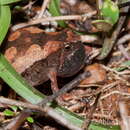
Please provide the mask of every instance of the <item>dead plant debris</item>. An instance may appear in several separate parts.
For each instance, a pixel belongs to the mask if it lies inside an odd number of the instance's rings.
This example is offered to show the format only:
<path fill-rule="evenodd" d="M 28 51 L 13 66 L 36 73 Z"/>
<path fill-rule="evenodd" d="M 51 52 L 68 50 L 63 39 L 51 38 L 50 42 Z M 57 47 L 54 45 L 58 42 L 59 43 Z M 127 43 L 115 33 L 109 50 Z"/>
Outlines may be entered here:
<path fill-rule="evenodd" d="M 16 8 L 17 4 L 12 6 L 12 22 L 8 36 L 4 48 L 2 48 L 3 53 L 12 66 L 16 69 L 16 71 L 22 75 L 29 84 L 35 87 L 40 91 L 48 96 L 47 100 L 43 101 L 45 106 L 48 101 L 53 101 L 55 100 L 65 108 L 74 113 L 89 120 L 87 125 L 84 125 L 83 129 L 88 128 L 90 123 L 93 122 L 99 123 L 105 125 L 119 125 L 124 130 L 128 130 L 129 126 L 130 102 L 129 104 L 130 94 L 130 41 L 130 26 L 129 9 L 130 5 L 116 4 L 120 7 L 119 18 L 115 23 L 108 23 L 114 19 L 110 14 L 109 18 L 102 10 L 100 10 L 100 4 L 105 3 L 101 0 L 60 0 L 60 5 L 57 10 L 60 12 L 53 12 L 55 7 L 50 7 L 52 0 L 27 0 L 29 1 L 17 3 L 21 8 Z M 12 100 L 7 101 L 2 97 L 0 97 L 0 123 L 1 129 L 7 128 L 11 130 L 17 129 L 36 130 L 46 130 L 77 129 L 82 130 L 78 126 L 74 126 L 68 121 L 64 120 L 60 122 L 63 118 L 58 115 L 54 118 L 55 114 L 51 106 L 43 108 L 37 105 L 33 105 L 27 102 L 13 91 L 0 79 L 0 95 Z M 79 76 L 82 72 L 90 72 L 89 78 L 81 77 L 82 81 L 75 77 Z M 76 84 L 75 88 L 71 89 L 66 90 L 61 88 L 67 84 L 70 86 Z M 26 116 L 31 116 L 30 120 L 21 121 L 26 118 Z M 94 26 L 97 21 L 101 28 Z M 41 115 L 37 114 L 33 114 L 33 112 L 40 113 L 45 112 Z M 117 9 L 116 8 L 112 3 L 111 8 Z M 96 99 L 100 93 L 99 100 Z M 125 11 L 125 15 L 120 14 Z M 49 115 L 51 111 L 53 116 Z M 26 115 L 27 111 L 31 112 Z M 117 1 L 109 1 L 117 3 Z M 96 104 L 94 108 L 92 107 Z"/>

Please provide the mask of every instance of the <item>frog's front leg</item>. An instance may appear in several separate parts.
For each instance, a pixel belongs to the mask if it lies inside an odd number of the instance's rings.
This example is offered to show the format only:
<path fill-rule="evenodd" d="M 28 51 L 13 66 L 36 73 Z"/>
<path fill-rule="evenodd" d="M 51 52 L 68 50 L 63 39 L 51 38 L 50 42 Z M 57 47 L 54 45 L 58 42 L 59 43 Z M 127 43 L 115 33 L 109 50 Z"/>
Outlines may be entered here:
<path fill-rule="evenodd" d="M 49 69 L 49 71 L 48 76 L 51 81 L 51 88 L 53 92 L 54 93 L 58 91 L 59 90 L 57 82 L 57 74 L 56 69 L 53 68 Z"/>
<path fill-rule="evenodd" d="M 57 80 L 57 73 L 56 69 L 52 68 L 50 70 L 49 68 L 48 76 L 51 81 L 51 87 L 53 94 L 59 91 Z M 60 96 L 55 100 L 59 103 L 57 104 L 63 105 L 67 104 L 64 100 L 64 96 L 62 95 Z"/>

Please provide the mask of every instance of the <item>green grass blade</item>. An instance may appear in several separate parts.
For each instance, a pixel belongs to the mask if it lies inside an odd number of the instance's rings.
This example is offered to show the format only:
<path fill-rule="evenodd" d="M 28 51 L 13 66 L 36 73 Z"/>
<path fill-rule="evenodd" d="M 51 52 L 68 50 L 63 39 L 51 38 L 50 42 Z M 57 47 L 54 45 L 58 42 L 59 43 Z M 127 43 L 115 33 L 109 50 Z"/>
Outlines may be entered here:
<path fill-rule="evenodd" d="M 57 112 L 64 116 L 65 118 L 66 119 L 72 123 L 79 127 L 81 127 L 84 120 L 85 119 L 81 117 L 76 115 L 76 114 L 73 113 L 69 111 L 64 108 L 58 106 L 57 108 L 57 106 L 53 106 Z M 100 123 L 91 122 L 90 127 L 89 125 L 89 130 L 120 130 L 120 127 L 116 125 L 117 126 L 106 125 L 98 124 Z"/>
<path fill-rule="evenodd" d="M 0 6 L 0 46 L 5 37 L 7 33 L 10 23 L 11 18 L 11 14 L 9 6 Z"/>
<path fill-rule="evenodd" d="M 10 4 L 21 1 L 22 0 L 0 0 L 0 5 L 5 5 Z"/>
<path fill-rule="evenodd" d="M 52 15 L 53 16 L 61 16 L 60 9 L 60 0 L 51 0 L 51 1 L 49 5 L 49 11 Z M 62 27 L 66 27 L 66 25 L 64 21 L 58 21 L 58 24 Z"/>
<path fill-rule="evenodd" d="M 27 84 L 23 79 L 13 68 L 4 57 L 1 53 L 0 58 L 0 77 L 8 84 L 9 84 L 10 87 L 15 90 L 15 92 L 21 96 L 28 101 L 34 104 L 35 104 L 39 103 L 42 99 L 43 96 L 35 89 Z"/>

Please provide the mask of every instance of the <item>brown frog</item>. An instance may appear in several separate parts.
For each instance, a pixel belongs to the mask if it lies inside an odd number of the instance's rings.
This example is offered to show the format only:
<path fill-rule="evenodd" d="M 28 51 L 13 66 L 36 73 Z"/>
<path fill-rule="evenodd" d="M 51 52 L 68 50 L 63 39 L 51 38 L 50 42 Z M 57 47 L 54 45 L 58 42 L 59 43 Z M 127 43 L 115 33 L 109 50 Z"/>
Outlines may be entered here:
<path fill-rule="evenodd" d="M 75 74 L 84 66 L 86 55 L 85 49 L 83 45 L 79 40 L 78 42 L 78 37 L 76 36 L 70 31 L 65 30 L 61 32 L 54 32 L 46 33 L 42 30 L 38 28 L 34 27 L 30 27 L 28 28 L 24 28 L 17 31 L 11 34 L 8 39 L 4 53 L 5 56 L 8 60 L 13 66 L 16 70 L 16 71 L 20 73 L 30 85 L 35 86 L 39 85 L 50 79 L 51 81 L 52 90 L 54 91 L 58 91 L 57 78 L 57 76 L 63 77 L 67 77 L 71 76 Z"/>

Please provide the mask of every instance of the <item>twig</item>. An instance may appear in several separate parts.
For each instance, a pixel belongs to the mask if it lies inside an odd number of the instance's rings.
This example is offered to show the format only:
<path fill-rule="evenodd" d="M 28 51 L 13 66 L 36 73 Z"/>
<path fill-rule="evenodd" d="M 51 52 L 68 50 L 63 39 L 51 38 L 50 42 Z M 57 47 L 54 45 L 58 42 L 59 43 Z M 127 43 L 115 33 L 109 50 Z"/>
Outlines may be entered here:
<path fill-rule="evenodd" d="M 17 101 L 15 100 L 2 97 L 0 97 L 0 102 L 1 104 L 5 104 L 8 105 L 6 104 L 11 105 L 20 106 L 26 108 L 35 109 L 33 110 L 43 111 L 43 108 L 37 105 L 32 104 L 28 103 L 20 102 L 22 101 Z"/>
<path fill-rule="evenodd" d="M 128 54 L 125 50 L 125 49 L 122 44 L 123 44 L 129 40 L 130 40 L 130 34 L 128 34 L 124 36 L 118 40 L 117 45 L 121 52 L 124 56 L 126 59 L 130 60 L 130 56 Z"/>
<path fill-rule="evenodd" d="M 119 51 L 121 50 L 118 51 L 118 50 L 115 52 L 113 52 L 112 56 L 118 56 L 122 54 L 123 53 Z M 130 49 L 130 47 L 128 45 L 125 49 L 125 51 L 129 51 Z M 120 64 L 122 61 L 119 61 Z"/>
<path fill-rule="evenodd" d="M 28 110 L 31 109 L 33 109 L 44 112 L 44 114 L 46 114 L 56 120 L 61 124 L 73 130 L 81 130 L 80 128 L 72 124 L 61 115 L 56 112 L 55 110 L 48 106 L 46 106 L 43 108 L 37 105 L 30 104 L 22 102 L 19 102 L 11 99 L 7 99 L 2 97 L 0 98 L 0 102 L 5 104 L 12 105 L 27 107 L 30 108 L 23 111 L 22 112 L 22 113 L 13 119 L 8 125 L 3 128 L 3 129 L 8 130 L 6 129 L 13 130 L 17 130 L 21 123 L 29 116 L 30 116 L 31 113 L 32 115 L 32 110 Z M 42 114 L 43 116 L 43 113 Z"/>
<path fill-rule="evenodd" d="M 130 60 L 130 56 L 128 54 L 126 50 L 125 52 L 125 49 L 121 43 L 119 46 L 118 44 L 118 47 L 120 51 L 127 60 Z"/>
<path fill-rule="evenodd" d="M 85 120 L 82 126 L 83 130 L 88 130 L 88 128 L 90 124 L 93 114 L 97 107 L 97 106 L 101 93 L 99 93 L 96 98 L 95 101 L 94 105 L 90 108 L 90 111 L 88 115 L 87 115 Z"/>
<path fill-rule="evenodd" d="M 126 35 L 122 37 L 118 40 L 117 45 L 123 44 L 124 43 L 128 41 L 129 39 L 130 41 L 130 34 L 126 34 Z"/>
<path fill-rule="evenodd" d="M 101 66 L 106 70 L 114 73 L 119 76 L 122 75 L 129 74 L 130 72 L 130 71 L 127 71 L 119 72 L 112 68 L 108 67 L 104 65 Z M 125 67 L 127 67 L 126 65 Z M 122 78 L 123 78 L 123 77 L 122 76 Z"/>
<path fill-rule="evenodd" d="M 127 79 L 124 78 L 125 73 L 126 74 L 129 74 L 130 72 L 129 71 L 125 71 L 119 72 L 113 69 L 103 65 L 101 66 L 108 71 L 113 72 L 114 75 L 116 79 L 120 79 L 121 81 L 126 83 L 129 84 L 129 81 L 128 83 Z"/>
<path fill-rule="evenodd" d="M 47 97 L 44 99 L 42 99 L 44 100 L 40 102 L 39 105 L 42 106 L 46 105 L 46 103 L 51 102 L 59 96 L 67 92 L 72 89 L 76 86 L 79 85 L 80 82 L 84 79 L 90 76 L 90 72 L 86 71 L 88 72 L 85 72 L 76 77 L 76 78 L 69 83 L 67 84 L 57 92 L 52 95 Z"/>
<path fill-rule="evenodd" d="M 43 18 L 32 20 L 26 23 L 22 23 L 20 24 L 14 25 L 11 29 L 14 31 L 21 28 L 33 25 L 39 24 L 43 22 L 53 21 L 64 20 L 81 20 L 89 18 L 96 14 L 96 11 L 91 12 L 86 14 L 80 15 L 69 15 L 63 16 L 49 17 Z"/>
<path fill-rule="evenodd" d="M 130 98 L 130 93 L 122 92 L 121 92 L 117 90 L 113 91 L 103 96 L 102 95 L 100 99 L 102 100 L 114 94 L 118 94 L 124 96 L 129 96 Z"/>
<path fill-rule="evenodd" d="M 104 65 L 101 66 L 106 70 L 114 73 L 118 75 L 120 75 L 120 72 L 119 72 L 112 68 L 108 67 Z"/>
<path fill-rule="evenodd" d="M 50 0 L 44 0 L 42 6 L 41 10 L 38 16 L 38 18 L 42 18 L 43 14 L 44 14 L 45 10 L 46 9 L 48 4 L 49 4 Z"/>
<path fill-rule="evenodd" d="M 69 128 L 73 130 L 81 130 L 81 129 L 67 121 L 68 120 L 64 119 L 64 117 L 56 112 L 51 108 L 47 106 L 45 106 L 47 103 L 52 101 L 59 96 L 70 90 L 80 83 L 81 81 L 82 80 L 89 76 L 90 74 L 89 72 L 85 72 L 81 74 L 72 81 L 66 85 L 57 92 L 55 93 L 51 96 L 49 96 L 44 99 L 43 98 L 43 102 L 42 100 L 38 105 L 43 106 L 44 109 L 49 116 L 56 120 L 60 123 Z M 22 115 L 21 114 L 18 116 L 16 121 L 15 122 L 15 126 L 16 126 L 19 127 L 22 122 L 33 112 L 29 109 L 24 109 L 22 113 L 25 115 L 22 121 L 21 119 L 19 124 L 19 117 L 20 119 Z M 13 123 L 9 123 L 6 127 L 11 126 L 9 125 Z M 19 125 L 19 126 L 17 126 L 17 121 Z M 28 113 L 28 114 L 25 113 L 29 112 Z M 13 130 L 15 130 L 14 128 Z"/>
<path fill-rule="evenodd" d="M 84 96 L 92 96 L 97 95 L 101 92 L 105 92 L 105 91 L 114 87 L 120 82 L 117 81 L 115 82 L 114 82 L 104 86 L 104 87 L 99 88 L 96 92 L 88 94 L 89 93 L 85 93 L 80 95 L 76 97 L 77 98 L 75 99 L 80 98 Z"/>
<path fill-rule="evenodd" d="M 93 49 L 91 56 L 88 58 L 91 60 L 98 56 L 100 52 L 100 49 Z"/>
<path fill-rule="evenodd" d="M 78 85 L 78 87 L 85 88 L 89 88 L 93 86 L 96 87 L 100 87 L 101 89 L 101 85 L 97 84 L 86 84 L 84 85 Z"/>
<path fill-rule="evenodd" d="M 21 9 L 23 9 L 23 10 L 27 9 L 31 9 L 33 4 L 37 1 L 31 1 L 33 0 L 29 1 L 29 3 Z"/>

